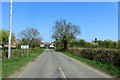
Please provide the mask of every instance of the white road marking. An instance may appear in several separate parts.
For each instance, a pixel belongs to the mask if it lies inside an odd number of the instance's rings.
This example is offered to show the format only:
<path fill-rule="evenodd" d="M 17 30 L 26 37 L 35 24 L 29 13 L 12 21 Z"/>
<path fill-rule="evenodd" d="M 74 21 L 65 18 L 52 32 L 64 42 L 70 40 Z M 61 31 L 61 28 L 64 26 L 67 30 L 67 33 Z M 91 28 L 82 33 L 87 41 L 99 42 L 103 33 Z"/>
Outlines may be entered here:
<path fill-rule="evenodd" d="M 65 80 L 67 80 L 65 75 L 61 68 L 59 66 L 59 69 L 62 74 L 63 78 L 65 78 Z"/>

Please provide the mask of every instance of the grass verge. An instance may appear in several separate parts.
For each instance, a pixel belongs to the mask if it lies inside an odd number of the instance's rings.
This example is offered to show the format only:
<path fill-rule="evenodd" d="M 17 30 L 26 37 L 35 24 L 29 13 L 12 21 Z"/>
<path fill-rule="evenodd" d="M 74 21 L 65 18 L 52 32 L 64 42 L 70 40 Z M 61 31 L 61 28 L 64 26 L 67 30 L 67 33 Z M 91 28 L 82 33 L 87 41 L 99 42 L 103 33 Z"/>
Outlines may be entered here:
<path fill-rule="evenodd" d="M 0 79 L 2 79 L 2 59 L 0 59 Z"/>
<path fill-rule="evenodd" d="M 5 78 L 9 76 L 15 72 L 15 71 L 20 69 L 20 68 L 24 66 L 29 62 L 35 59 L 36 58 L 38 58 L 36 57 L 44 52 L 44 49 L 38 48 L 33 48 L 35 49 L 31 49 L 30 48 L 28 57 L 24 56 L 25 57 L 15 57 L 11 59 L 3 59 L 2 62 L 2 77 Z"/>
<path fill-rule="evenodd" d="M 86 59 L 82 58 L 76 54 L 66 51 L 62 52 L 62 53 L 68 56 L 83 62 L 87 63 L 87 64 L 92 66 L 97 69 L 104 71 L 104 72 L 109 74 L 115 77 L 120 78 L 120 68 L 116 67 L 112 65 L 106 64 L 99 62 Z"/>

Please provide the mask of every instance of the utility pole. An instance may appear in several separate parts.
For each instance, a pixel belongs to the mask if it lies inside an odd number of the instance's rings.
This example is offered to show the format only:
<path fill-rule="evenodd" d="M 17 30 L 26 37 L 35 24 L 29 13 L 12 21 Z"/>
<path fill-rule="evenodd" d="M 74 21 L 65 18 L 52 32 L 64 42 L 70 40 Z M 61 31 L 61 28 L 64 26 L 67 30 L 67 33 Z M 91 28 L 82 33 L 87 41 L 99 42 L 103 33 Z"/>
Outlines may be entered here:
<path fill-rule="evenodd" d="M 12 27 L 12 0 L 10 0 L 10 22 L 9 35 L 9 39 L 8 52 L 8 59 L 10 59 L 11 55 L 11 39 Z"/>

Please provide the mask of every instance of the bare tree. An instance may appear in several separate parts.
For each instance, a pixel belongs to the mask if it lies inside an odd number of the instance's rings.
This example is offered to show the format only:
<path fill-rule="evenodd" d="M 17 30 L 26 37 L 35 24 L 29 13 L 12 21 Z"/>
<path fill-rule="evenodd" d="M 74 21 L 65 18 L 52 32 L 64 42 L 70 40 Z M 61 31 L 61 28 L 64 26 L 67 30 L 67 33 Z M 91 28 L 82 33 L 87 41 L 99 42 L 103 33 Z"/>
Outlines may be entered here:
<path fill-rule="evenodd" d="M 33 40 L 35 40 L 37 37 L 41 42 L 42 37 L 41 39 L 40 33 L 37 29 L 33 28 L 28 28 L 20 32 L 19 37 L 20 35 L 21 40 L 25 41 L 24 40 L 27 42 L 25 43 L 30 45 L 31 42 L 32 44 Z M 38 40 L 37 39 L 37 41 L 38 41 Z"/>

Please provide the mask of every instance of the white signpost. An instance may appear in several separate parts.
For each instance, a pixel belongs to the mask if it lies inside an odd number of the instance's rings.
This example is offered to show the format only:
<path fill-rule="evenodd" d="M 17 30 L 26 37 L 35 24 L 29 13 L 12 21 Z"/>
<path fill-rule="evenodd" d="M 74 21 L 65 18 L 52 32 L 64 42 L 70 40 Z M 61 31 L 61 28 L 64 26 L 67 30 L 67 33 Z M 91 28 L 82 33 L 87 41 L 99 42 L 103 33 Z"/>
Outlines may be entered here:
<path fill-rule="evenodd" d="M 29 47 L 29 45 L 21 45 L 21 49 L 28 49 Z"/>
<path fill-rule="evenodd" d="M 22 58 L 23 56 L 23 54 L 26 53 L 28 58 L 28 53 L 29 45 L 21 45 L 21 51 L 22 49 L 21 54 Z"/>

